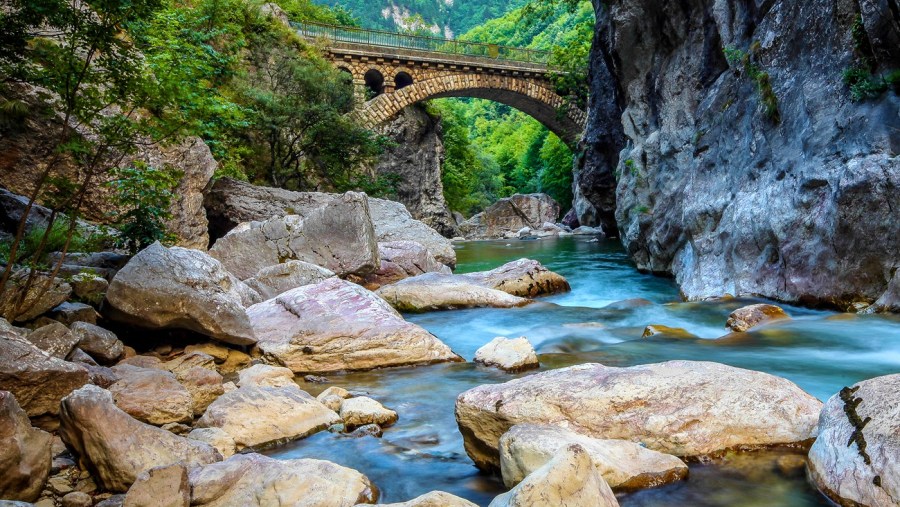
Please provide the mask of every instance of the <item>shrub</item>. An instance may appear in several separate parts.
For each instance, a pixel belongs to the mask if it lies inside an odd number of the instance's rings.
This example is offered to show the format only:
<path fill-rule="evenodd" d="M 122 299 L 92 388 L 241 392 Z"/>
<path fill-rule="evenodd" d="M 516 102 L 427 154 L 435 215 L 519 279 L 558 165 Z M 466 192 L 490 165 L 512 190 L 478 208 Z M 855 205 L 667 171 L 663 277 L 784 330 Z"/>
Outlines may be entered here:
<path fill-rule="evenodd" d="M 113 171 L 116 179 L 106 184 L 114 191 L 113 202 L 122 210 L 117 219 L 117 227 L 120 231 L 119 244 L 132 253 L 136 253 L 157 241 L 171 244 L 175 237 L 167 230 L 165 222 L 173 217 L 169 209 L 175 197 L 173 191 L 183 174 L 169 168 L 153 168 L 140 163 L 134 166 Z"/>

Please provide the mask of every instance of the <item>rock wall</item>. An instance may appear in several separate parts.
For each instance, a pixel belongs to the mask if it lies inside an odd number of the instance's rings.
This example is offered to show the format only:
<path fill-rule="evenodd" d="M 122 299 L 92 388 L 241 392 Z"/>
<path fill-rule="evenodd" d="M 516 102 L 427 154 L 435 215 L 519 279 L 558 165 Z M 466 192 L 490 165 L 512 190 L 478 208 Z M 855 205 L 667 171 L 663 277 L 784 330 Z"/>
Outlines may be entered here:
<path fill-rule="evenodd" d="M 444 199 L 441 172 L 444 159 L 444 150 L 440 119 L 430 116 L 423 105 L 415 105 L 404 109 L 396 119 L 380 128 L 382 134 L 388 137 L 392 142 L 381 156 L 375 167 L 376 173 L 381 175 L 396 174 L 400 179 L 397 189 L 399 201 L 404 204 L 415 218 L 427 224 L 446 237 L 457 236 L 456 223 Z"/>
<path fill-rule="evenodd" d="M 900 3 L 894 0 L 686 0 L 677 3 L 646 0 L 593 1 L 598 12 L 591 80 L 593 89 L 583 156 L 576 170 L 576 206 L 582 223 L 616 228 L 639 269 L 674 275 L 688 299 L 753 294 L 808 304 L 843 308 L 855 301 L 873 302 L 885 291 L 900 262 L 900 156 L 900 102 L 895 89 L 870 100 L 854 103 L 841 73 L 860 61 L 859 39 L 852 34 L 857 23 L 880 72 L 900 68 Z M 750 56 L 756 72 L 748 72 L 740 62 L 728 64 L 724 47 L 733 47 Z M 780 121 L 766 112 L 762 99 L 775 97 Z M 772 94 L 763 93 L 758 83 L 765 72 Z"/>

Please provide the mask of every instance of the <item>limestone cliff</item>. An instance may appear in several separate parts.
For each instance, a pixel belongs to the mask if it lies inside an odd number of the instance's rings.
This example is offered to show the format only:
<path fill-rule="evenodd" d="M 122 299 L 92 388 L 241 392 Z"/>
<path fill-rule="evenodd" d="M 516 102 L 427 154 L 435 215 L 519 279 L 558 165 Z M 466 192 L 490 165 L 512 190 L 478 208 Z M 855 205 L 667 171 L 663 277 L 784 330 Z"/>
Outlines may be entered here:
<path fill-rule="evenodd" d="M 444 150 L 440 120 L 429 115 L 423 106 L 415 105 L 403 110 L 395 120 L 381 127 L 382 134 L 388 137 L 391 142 L 375 166 L 375 171 L 380 175 L 396 174 L 399 181 L 397 189 L 398 200 L 408 208 L 413 217 L 427 224 L 446 237 L 452 237 L 457 234 L 456 223 L 444 199 L 441 172 L 444 159 Z"/>
<path fill-rule="evenodd" d="M 590 117 L 580 166 L 576 170 L 576 206 L 582 223 L 616 229 L 640 269 L 674 275 L 689 300 L 722 295 L 762 295 L 776 299 L 843 308 L 853 301 L 875 301 L 887 288 L 900 262 L 900 106 L 896 86 L 873 98 L 854 102 L 841 74 L 867 57 L 878 74 L 900 68 L 900 3 L 896 0 L 690 0 L 675 2 L 646 0 L 594 1 L 598 16 L 592 60 Z"/>

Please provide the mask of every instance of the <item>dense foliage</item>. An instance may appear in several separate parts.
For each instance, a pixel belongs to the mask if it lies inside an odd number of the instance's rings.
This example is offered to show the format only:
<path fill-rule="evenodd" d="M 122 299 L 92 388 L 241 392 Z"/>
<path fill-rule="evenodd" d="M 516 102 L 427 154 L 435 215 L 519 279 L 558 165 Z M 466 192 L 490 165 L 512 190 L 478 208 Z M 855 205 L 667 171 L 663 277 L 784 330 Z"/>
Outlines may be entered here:
<path fill-rule="evenodd" d="M 498 103 L 475 99 L 443 99 L 432 102 L 432 109 L 444 120 L 446 156 L 444 175 L 445 196 L 452 209 L 471 215 L 497 199 L 514 193 L 543 192 L 550 194 L 567 210 L 572 204 L 572 152 L 560 139 L 528 115 Z M 553 61 L 561 70 L 556 78 L 558 88 L 576 104 L 583 107 L 587 92 L 587 65 L 594 20 L 591 3 L 584 1 L 575 5 L 543 3 L 536 7 L 518 9 L 474 29 L 460 38 L 482 42 L 495 42 L 538 49 L 554 49 Z"/>

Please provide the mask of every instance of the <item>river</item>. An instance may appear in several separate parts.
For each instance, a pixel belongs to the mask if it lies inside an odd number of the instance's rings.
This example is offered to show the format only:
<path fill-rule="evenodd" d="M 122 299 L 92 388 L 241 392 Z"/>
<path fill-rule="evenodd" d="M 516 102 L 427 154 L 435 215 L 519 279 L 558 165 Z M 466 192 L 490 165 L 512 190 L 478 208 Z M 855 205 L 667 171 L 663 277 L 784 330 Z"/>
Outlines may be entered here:
<path fill-rule="evenodd" d="M 441 312 L 407 316 L 408 320 L 425 327 L 469 361 L 479 347 L 497 336 L 527 336 L 540 355 L 542 370 L 592 362 L 616 367 L 678 359 L 707 360 L 770 373 L 789 379 L 823 401 L 845 386 L 867 378 L 900 372 L 900 318 L 880 316 L 854 316 L 781 305 L 794 319 L 749 332 L 743 339 L 715 340 L 726 334 L 724 324 L 731 310 L 759 300 L 739 300 L 704 303 L 682 303 L 674 281 L 637 273 L 619 242 L 574 238 L 534 241 L 467 242 L 458 244 L 459 273 L 485 270 L 522 257 L 533 258 L 566 277 L 574 289 L 567 294 L 546 298 L 525 308 L 509 310 L 487 309 Z M 369 437 L 356 439 L 324 432 L 267 452 L 271 456 L 284 459 L 305 458 L 327 459 L 363 472 L 380 488 L 382 503 L 401 502 L 433 490 L 444 490 L 485 506 L 504 489 L 497 478 L 478 473 L 467 457 L 454 418 L 454 400 L 459 393 L 481 384 L 505 382 L 517 376 L 469 363 L 386 370 L 332 377 L 328 385 L 303 384 L 314 395 L 330 385 L 339 385 L 357 393 L 366 393 L 398 412 L 401 420 L 379 439 Z M 804 506 L 829 505 L 800 474 L 779 471 L 775 461 L 783 454 L 773 451 L 748 454 L 732 454 L 711 463 L 692 463 L 689 480 L 667 486 L 619 496 L 621 506 Z M 698 338 L 640 338 L 645 326 L 652 324 L 683 328 Z"/>

